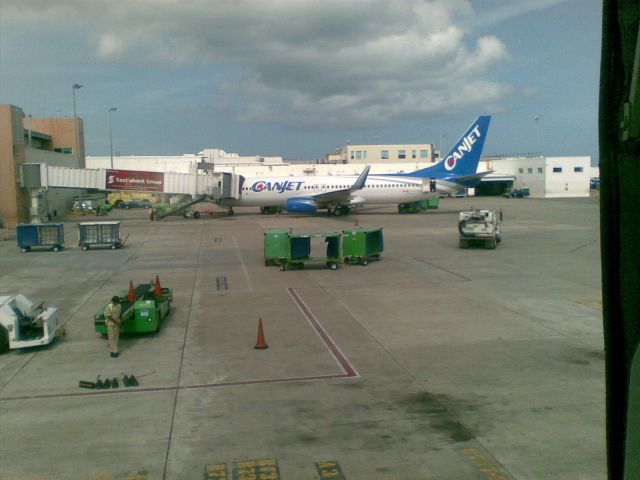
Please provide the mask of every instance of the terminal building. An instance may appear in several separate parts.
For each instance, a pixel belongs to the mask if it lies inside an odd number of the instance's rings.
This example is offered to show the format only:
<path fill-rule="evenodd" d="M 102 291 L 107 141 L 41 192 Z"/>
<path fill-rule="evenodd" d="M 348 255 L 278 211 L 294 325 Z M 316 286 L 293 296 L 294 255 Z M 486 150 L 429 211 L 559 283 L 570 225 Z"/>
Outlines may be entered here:
<path fill-rule="evenodd" d="M 179 175 L 199 175 L 228 173 L 248 177 L 345 175 L 358 175 L 367 165 L 371 166 L 370 174 L 408 173 L 431 165 L 439 160 L 432 144 L 374 145 L 345 145 L 319 161 L 306 163 L 289 163 L 279 156 L 241 156 L 218 148 L 206 149 L 198 153 L 175 156 L 143 156 L 85 157 L 83 124 L 81 119 L 65 118 L 30 118 L 17 106 L 0 104 L 0 226 L 12 227 L 35 216 L 52 220 L 64 214 L 73 205 L 73 197 L 82 194 L 85 190 L 78 188 L 53 188 L 31 189 L 20 187 L 21 164 L 34 163 L 91 171 L 102 169 L 157 172 Z M 514 188 L 528 187 L 533 198 L 582 197 L 589 196 L 590 178 L 598 176 L 589 156 L 554 157 L 536 156 L 505 156 L 483 157 L 477 171 L 491 171 L 475 189 L 466 193 L 478 195 L 500 195 Z M 35 204 L 40 212 L 32 212 Z"/>
<path fill-rule="evenodd" d="M 33 195 L 41 195 L 38 204 L 45 205 L 46 211 L 41 215 L 50 220 L 63 215 L 71 208 L 73 197 L 83 193 L 82 189 L 51 189 L 34 192 L 20 186 L 20 165 L 27 163 L 44 163 L 56 166 L 75 168 L 84 168 L 84 137 L 82 120 L 71 118 L 30 118 L 18 107 L 11 105 L 0 105 L 0 226 L 14 227 L 17 223 L 29 223 Z"/>

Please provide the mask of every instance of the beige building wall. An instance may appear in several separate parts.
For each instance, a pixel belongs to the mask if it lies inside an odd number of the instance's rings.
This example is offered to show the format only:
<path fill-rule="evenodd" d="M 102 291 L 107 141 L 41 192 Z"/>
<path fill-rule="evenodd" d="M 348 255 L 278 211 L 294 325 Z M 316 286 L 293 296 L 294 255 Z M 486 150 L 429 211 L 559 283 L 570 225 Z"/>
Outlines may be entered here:
<path fill-rule="evenodd" d="M 435 163 L 432 144 L 354 144 L 339 148 L 335 153 L 326 155 L 325 159 L 325 163 L 361 163 L 369 164 L 410 163 Z"/>
<path fill-rule="evenodd" d="M 78 121 L 80 140 L 80 149 L 76 147 L 75 123 L 73 119 L 61 118 L 32 118 L 30 122 L 19 107 L 11 105 L 0 105 L 0 219 L 8 227 L 13 228 L 19 223 L 28 223 L 30 219 L 30 193 L 28 189 L 20 187 L 20 165 L 24 163 L 43 163 L 74 168 L 84 168 L 84 147 L 82 121 Z M 65 213 L 72 205 L 74 195 L 80 194 L 83 190 L 73 189 L 48 189 L 45 196 L 46 212 L 52 219 Z M 51 151 L 28 147 L 28 134 L 29 122 L 32 131 L 51 137 Z M 72 153 L 66 154 L 53 152 L 54 148 L 64 149 L 72 147 Z M 80 157 L 73 153 L 78 151 L 81 153 Z"/>

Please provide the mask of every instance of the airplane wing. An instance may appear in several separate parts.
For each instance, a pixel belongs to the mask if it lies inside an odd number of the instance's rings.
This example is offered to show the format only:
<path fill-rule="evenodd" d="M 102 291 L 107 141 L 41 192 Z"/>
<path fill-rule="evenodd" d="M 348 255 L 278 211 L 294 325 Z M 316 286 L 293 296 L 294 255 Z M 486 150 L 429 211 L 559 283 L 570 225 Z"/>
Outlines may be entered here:
<path fill-rule="evenodd" d="M 452 180 L 458 183 L 462 183 L 471 181 L 480 180 L 481 178 L 494 172 L 493 170 L 489 170 L 491 171 L 486 171 L 470 175 L 455 177 Z"/>
<path fill-rule="evenodd" d="M 364 186 L 371 166 L 366 166 L 358 178 L 350 188 L 331 191 L 315 195 L 313 198 L 317 203 L 322 204 L 331 202 L 334 203 L 350 203 L 351 199 L 351 194 L 356 191 L 361 190 Z"/>

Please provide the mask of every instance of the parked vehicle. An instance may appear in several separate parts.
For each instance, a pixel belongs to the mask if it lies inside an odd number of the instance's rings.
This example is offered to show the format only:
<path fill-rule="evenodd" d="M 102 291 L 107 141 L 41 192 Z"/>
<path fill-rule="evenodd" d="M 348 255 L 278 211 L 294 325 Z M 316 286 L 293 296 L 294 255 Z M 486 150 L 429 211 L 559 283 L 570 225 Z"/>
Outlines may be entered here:
<path fill-rule="evenodd" d="M 141 199 L 143 200 L 132 200 L 125 202 L 123 202 L 121 208 L 127 209 L 142 208 L 149 209 L 147 208 L 152 208 L 152 205 L 150 201 L 146 199 Z"/>

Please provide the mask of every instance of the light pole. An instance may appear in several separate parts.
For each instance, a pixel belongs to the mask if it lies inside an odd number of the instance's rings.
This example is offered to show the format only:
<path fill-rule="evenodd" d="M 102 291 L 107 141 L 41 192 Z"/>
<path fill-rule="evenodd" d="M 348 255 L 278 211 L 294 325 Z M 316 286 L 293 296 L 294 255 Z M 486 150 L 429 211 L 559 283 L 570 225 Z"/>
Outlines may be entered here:
<path fill-rule="evenodd" d="M 534 120 L 536 123 L 536 145 L 538 152 L 541 156 L 540 142 L 539 135 L 539 122 L 541 117 L 540 115 L 536 115 L 535 117 L 534 115 Z"/>
<path fill-rule="evenodd" d="M 115 112 L 117 109 L 118 108 L 113 106 L 108 109 L 109 116 L 109 123 L 110 145 L 110 168 L 113 169 L 113 145 L 112 124 L 112 112 Z"/>
<path fill-rule="evenodd" d="M 83 85 L 75 84 L 72 86 L 73 100 L 74 126 L 75 134 L 75 140 L 78 158 L 79 163 L 80 161 L 80 149 L 79 134 L 77 114 L 76 103 L 76 90 L 81 89 Z"/>

